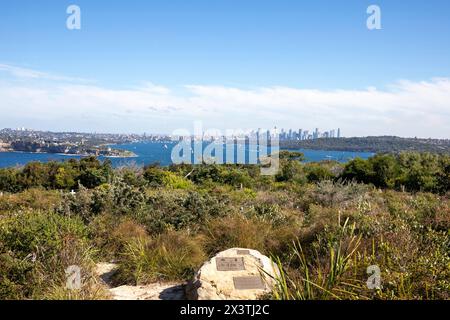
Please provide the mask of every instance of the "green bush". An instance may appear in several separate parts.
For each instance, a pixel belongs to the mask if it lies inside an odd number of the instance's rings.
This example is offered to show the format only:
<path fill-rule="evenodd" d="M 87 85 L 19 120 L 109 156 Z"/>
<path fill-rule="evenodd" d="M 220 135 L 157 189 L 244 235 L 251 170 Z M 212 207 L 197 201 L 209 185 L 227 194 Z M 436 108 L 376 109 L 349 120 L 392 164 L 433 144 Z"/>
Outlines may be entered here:
<path fill-rule="evenodd" d="M 446 155 L 437 155 L 435 154 L 410 152 L 397 155 L 377 155 L 367 160 L 357 159 L 353 160 L 346 164 L 343 172 L 341 178 L 349 181 L 354 180 L 363 183 L 370 183 L 380 188 L 393 188 L 415 192 L 420 191 L 425 192 L 446 193 L 449 189 L 449 170 L 450 156 Z"/>
<path fill-rule="evenodd" d="M 0 299 L 35 299 L 50 298 L 55 290 L 64 290 L 65 282 L 65 269 L 71 265 L 79 265 L 84 271 L 83 283 L 87 285 L 76 294 L 93 298 L 92 269 L 92 251 L 87 242 L 87 229 L 79 219 L 61 216 L 57 214 L 38 211 L 13 212 L 0 220 Z"/>
<path fill-rule="evenodd" d="M 149 196 L 149 201 L 148 210 L 145 215 L 139 220 L 152 232 L 159 233 L 169 229 L 179 230 L 187 227 L 197 229 L 206 221 L 211 217 L 219 216 L 225 214 L 227 210 L 226 205 L 226 199 L 221 199 L 210 195 L 206 193 L 202 193 L 193 191 L 183 193 L 179 192 L 175 193 L 162 192 L 158 192 Z"/>
<path fill-rule="evenodd" d="M 304 169 L 305 171 L 308 182 L 314 183 L 323 181 L 332 180 L 336 178 L 336 177 L 333 173 L 326 165 L 322 164 L 314 163 L 310 163 L 312 164 L 307 164 Z"/>
<path fill-rule="evenodd" d="M 194 272 L 206 259 L 202 249 L 201 239 L 185 232 L 178 232 L 170 231 L 150 239 L 142 238 L 137 238 L 130 241 L 126 244 L 119 260 L 119 268 L 117 273 L 114 278 L 114 281 L 119 284 L 129 283 L 138 285 L 151 283 L 160 280 L 180 280 L 190 278 Z"/>

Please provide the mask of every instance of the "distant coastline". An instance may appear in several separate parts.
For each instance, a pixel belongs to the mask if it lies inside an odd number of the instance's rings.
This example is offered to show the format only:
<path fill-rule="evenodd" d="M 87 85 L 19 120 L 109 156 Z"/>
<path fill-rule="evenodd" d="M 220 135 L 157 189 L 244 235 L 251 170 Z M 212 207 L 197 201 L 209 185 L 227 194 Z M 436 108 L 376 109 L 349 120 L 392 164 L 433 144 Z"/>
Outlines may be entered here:
<path fill-rule="evenodd" d="M 0 134 L 0 147 L 1 167 L 17 163 L 23 164 L 27 161 L 51 161 L 51 159 L 63 159 L 67 157 L 84 157 L 93 156 L 111 160 L 115 163 L 125 163 L 135 159 L 139 164 L 144 165 L 156 162 L 167 165 L 171 164 L 171 152 L 165 144 L 177 143 L 178 139 L 189 139 L 195 143 L 200 142 L 209 143 L 210 140 L 196 140 L 194 136 L 180 137 L 174 137 L 167 135 L 111 134 L 99 133 L 55 132 L 28 130 L 1 129 Z M 340 136 L 327 138 L 304 139 L 294 135 L 289 134 L 290 139 L 280 137 L 279 145 L 280 149 L 298 151 L 310 155 L 305 157 L 313 161 L 332 160 L 341 162 L 356 157 L 366 158 L 379 153 L 423 152 L 450 154 L 450 139 L 440 139 L 402 138 L 393 136 L 359 137 L 345 138 Z M 21 157 L 16 157 L 12 154 L 5 156 L 1 155 L 9 152 L 28 155 Z M 234 141 L 238 144 L 243 145 L 252 141 L 248 139 Z"/>
<path fill-rule="evenodd" d="M 171 154 L 173 143 L 166 149 L 163 144 L 156 141 L 143 141 L 121 144 L 111 146 L 117 149 L 124 150 L 133 152 L 136 156 L 135 157 L 99 156 L 100 160 L 110 159 L 112 163 L 113 167 L 136 166 L 140 167 L 157 163 L 162 166 L 170 166 L 172 163 Z M 5 152 L 0 154 L 0 168 L 20 166 L 23 166 L 30 162 L 36 162 L 65 161 L 69 159 L 78 159 L 84 156 L 77 154 L 38 153 L 18 152 Z M 344 163 L 357 157 L 366 159 L 374 155 L 371 153 L 351 152 L 331 151 L 307 150 L 298 150 L 304 153 L 306 162 L 335 161 Z"/>
<path fill-rule="evenodd" d="M 291 150 L 301 149 L 333 151 L 365 152 L 376 153 L 386 153 L 415 152 L 426 152 L 444 154 L 450 154 L 450 139 L 432 139 L 410 138 L 403 138 L 392 136 L 377 136 L 375 137 L 370 137 L 334 138 L 322 138 L 311 140 L 302 140 L 280 141 L 280 148 Z"/>
<path fill-rule="evenodd" d="M 113 155 L 106 154 L 84 153 L 71 153 L 51 152 L 33 151 L 29 151 L 9 149 L 0 149 L 0 154 L 3 153 L 12 153 L 35 154 L 46 154 L 50 155 L 55 154 L 53 155 L 70 156 L 86 157 L 93 156 L 101 156 L 107 158 L 134 158 L 139 157 L 139 156 L 131 151 L 118 149 L 114 149 L 115 152 L 119 152 L 121 154 Z"/>

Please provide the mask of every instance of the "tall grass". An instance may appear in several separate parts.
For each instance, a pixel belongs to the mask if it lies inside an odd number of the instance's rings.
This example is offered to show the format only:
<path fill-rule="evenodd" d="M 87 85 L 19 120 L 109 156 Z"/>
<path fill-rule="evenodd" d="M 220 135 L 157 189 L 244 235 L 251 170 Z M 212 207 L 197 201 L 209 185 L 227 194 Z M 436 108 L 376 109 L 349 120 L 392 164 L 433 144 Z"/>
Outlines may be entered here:
<path fill-rule="evenodd" d="M 335 238 L 328 238 L 326 259 L 316 250 L 311 251 L 309 255 L 307 255 L 299 242 L 294 242 L 291 248 L 291 254 L 290 265 L 283 264 L 279 257 L 275 257 L 275 261 L 280 272 L 274 278 L 276 286 L 273 295 L 274 299 L 281 300 L 304 300 L 319 299 L 366 298 L 356 293 L 363 287 L 363 283 L 352 276 L 351 267 L 353 259 L 360 244 L 361 238 L 355 234 L 355 224 L 349 224 L 348 217 L 343 224 L 339 223 L 338 231 Z M 291 265 L 296 264 L 295 268 Z"/>
<path fill-rule="evenodd" d="M 170 231 L 152 238 L 137 238 L 127 242 L 119 260 L 119 267 L 118 271 L 114 277 L 114 281 L 118 284 L 145 284 L 161 280 L 176 280 L 189 279 L 197 268 L 205 261 L 206 257 L 201 246 L 201 240 L 197 237 L 193 237 L 185 232 Z"/>

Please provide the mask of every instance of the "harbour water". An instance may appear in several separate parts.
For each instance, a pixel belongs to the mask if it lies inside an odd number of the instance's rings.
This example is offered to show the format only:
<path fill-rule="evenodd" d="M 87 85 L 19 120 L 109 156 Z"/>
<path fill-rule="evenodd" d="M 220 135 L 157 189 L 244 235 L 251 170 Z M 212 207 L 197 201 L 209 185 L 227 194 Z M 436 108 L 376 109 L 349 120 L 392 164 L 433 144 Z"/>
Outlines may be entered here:
<path fill-rule="evenodd" d="M 115 167 L 131 165 L 136 165 L 140 166 L 154 163 L 158 163 L 163 166 L 172 164 L 171 155 L 172 148 L 176 144 L 173 142 L 141 142 L 119 145 L 115 145 L 114 148 L 122 149 L 131 151 L 135 153 L 138 157 L 124 158 L 109 158 Z M 4 152 L 0 154 L 0 167 L 11 167 L 24 165 L 29 162 L 34 161 L 46 162 L 53 161 L 62 161 L 72 158 L 79 159 L 81 156 L 77 156 L 58 154 L 32 153 L 15 152 Z M 342 162 L 346 162 L 357 157 L 366 159 L 372 156 L 372 153 L 358 152 L 332 151 L 310 150 L 294 150 L 304 153 L 307 162 L 316 162 L 326 160 L 332 160 Z M 251 148 L 253 146 L 238 146 L 236 147 Z M 101 159 L 105 159 L 105 157 L 98 157 Z"/>

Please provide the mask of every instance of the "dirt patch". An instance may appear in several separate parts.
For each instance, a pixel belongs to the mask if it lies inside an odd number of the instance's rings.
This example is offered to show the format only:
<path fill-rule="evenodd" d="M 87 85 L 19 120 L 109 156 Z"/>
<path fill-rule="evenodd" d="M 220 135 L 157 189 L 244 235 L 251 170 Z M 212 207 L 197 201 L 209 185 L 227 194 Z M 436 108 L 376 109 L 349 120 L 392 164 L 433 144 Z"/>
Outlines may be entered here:
<path fill-rule="evenodd" d="M 172 283 L 174 282 L 166 283 L 162 282 L 154 283 L 148 285 L 136 286 L 125 285 L 117 287 L 111 287 L 111 278 L 117 270 L 117 265 L 113 263 L 98 263 L 96 267 L 96 272 L 99 277 L 108 287 L 109 292 L 112 300 L 185 300 L 185 285 L 182 283 Z"/>

